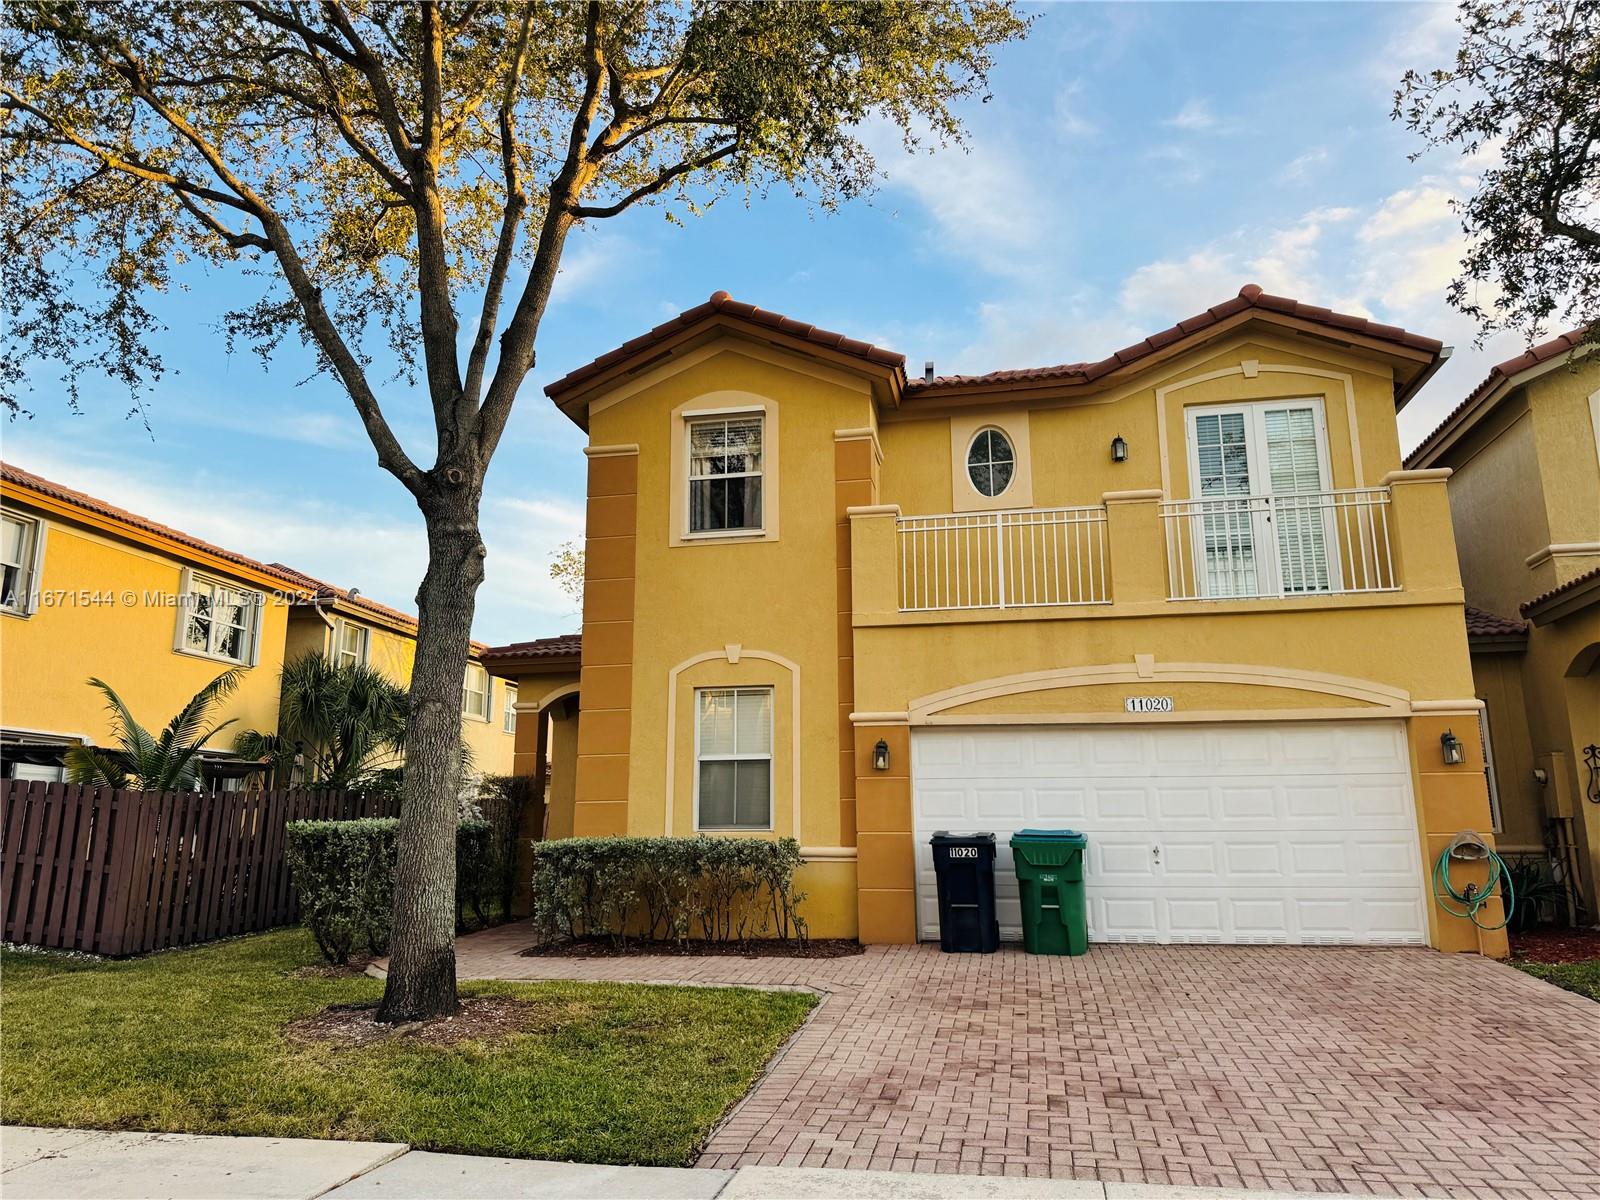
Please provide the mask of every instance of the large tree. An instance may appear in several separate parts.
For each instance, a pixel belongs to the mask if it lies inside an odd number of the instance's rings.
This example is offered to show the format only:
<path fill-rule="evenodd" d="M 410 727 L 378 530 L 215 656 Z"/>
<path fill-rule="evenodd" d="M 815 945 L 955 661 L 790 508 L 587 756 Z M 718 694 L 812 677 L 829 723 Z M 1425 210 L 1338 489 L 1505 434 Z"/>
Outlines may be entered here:
<path fill-rule="evenodd" d="M 392 959 L 380 1019 L 400 1021 L 455 1011 L 453 846 L 461 679 L 486 552 L 478 528 L 484 475 L 533 358 L 565 241 L 574 228 L 654 200 L 686 214 L 729 191 L 787 186 L 826 207 L 870 187 L 876 168 L 860 136 L 865 122 L 886 122 L 910 142 L 959 136 L 955 103 L 983 91 L 994 47 L 1026 31 L 1008 0 L 896 0 L 765 3 L 695 0 L 680 3 L 469 0 L 408 4 L 363 0 L 245 0 L 10 3 L 3 43 L 5 303 L 11 331 L 0 373 L 10 404 L 38 358 L 58 360 L 72 400 L 80 371 L 103 370 L 137 390 L 159 378 L 162 364 L 147 339 L 153 300 L 190 263 L 232 272 L 245 302 L 224 317 L 227 334 L 270 353 L 287 335 L 301 338 L 349 394 L 381 463 L 413 496 L 427 528 L 428 565 L 416 597 L 421 620 L 410 697 Z M 399 442 L 370 376 L 376 338 L 421 387 L 437 434 L 430 461 L 416 461 Z"/>
<path fill-rule="evenodd" d="M 1408 70 L 1395 96 L 1393 115 L 1435 147 L 1451 149 L 1483 164 L 1472 193 L 1457 204 L 1469 248 L 1448 294 L 1452 305 L 1476 319 L 1484 333 L 1511 327 L 1533 339 L 1552 319 L 1600 331 L 1600 4 L 1593 0 L 1540 0 L 1528 4 L 1498 0 L 1463 0 L 1458 9 L 1463 36 L 1452 65 L 1426 71 Z"/>

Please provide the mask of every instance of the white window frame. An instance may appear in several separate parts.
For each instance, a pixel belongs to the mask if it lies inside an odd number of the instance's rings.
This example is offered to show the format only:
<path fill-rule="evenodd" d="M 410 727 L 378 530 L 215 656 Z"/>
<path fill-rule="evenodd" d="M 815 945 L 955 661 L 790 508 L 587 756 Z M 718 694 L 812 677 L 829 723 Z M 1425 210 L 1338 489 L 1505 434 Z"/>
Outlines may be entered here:
<path fill-rule="evenodd" d="M 707 409 L 683 414 L 684 489 L 683 530 L 681 537 L 685 540 L 763 538 L 767 535 L 770 492 L 768 469 L 769 418 L 766 408 L 742 406 L 728 409 Z M 756 418 L 760 427 L 762 470 L 732 474 L 698 476 L 694 474 L 693 432 L 696 425 L 730 421 L 739 418 Z M 760 479 L 761 525 L 707 530 L 693 530 L 694 483 L 705 480 L 748 479 Z"/>
<path fill-rule="evenodd" d="M 1485 701 L 1478 711 L 1479 731 L 1483 749 L 1492 831 L 1497 834 L 1503 831 L 1502 813 L 1495 768 L 1489 717 L 1487 704 Z"/>
<path fill-rule="evenodd" d="M 694 828 L 696 832 L 721 833 L 760 833 L 773 831 L 776 805 L 775 786 L 775 761 L 776 689 L 770 685 L 734 685 L 694 688 Z M 768 820 L 764 826 L 748 825 L 706 825 L 701 823 L 700 808 L 701 766 L 706 761 L 715 762 L 764 761 L 768 762 Z M 768 707 L 770 724 L 767 753 L 736 753 L 703 757 L 701 751 L 702 695 L 709 692 L 766 693 L 773 701 Z M 734 743 L 737 747 L 737 705 L 735 701 L 735 724 Z"/>
<path fill-rule="evenodd" d="M 519 689 L 517 685 L 507 682 L 503 687 L 504 699 L 502 709 L 502 731 L 508 734 L 515 734 L 517 717 L 516 706 L 519 694 Z"/>
<path fill-rule="evenodd" d="M 464 673 L 462 689 L 461 714 L 464 718 L 489 722 L 493 711 L 493 679 L 481 663 L 469 662 Z M 466 683 L 476 673 L 482 677 L 484 687 L 482 691 L 483 701 L 481 711 L 468 707 L 468 697 L 473 694 Z"/>
<path fill-rule="evenodd" d="M 31 529 L 29 544 L 23 549 L 23 561 L 12 565 L 19 569 L 20 593 L 17 604 L 8 604 L 0 595 L 0 611 L 10 615 L 27 617 L 37 611 L 38 606 L 48 525 L 44 520 L 7 509 L 4 517 Z"/>
<path fill-rule="evenodd" d="M 262 619 L 265 602 L 264 594 L 222 577 L 209 575 L 185 567 L 180 578 L 180 591 L 173 645 L 174 652 L 245 667 L 253 667 L 258 664 Z M 192 608 L 191 599 L 197 586 L 225 589 L 240 595 L 244 601 L 245 624 L 242 628 L 243 654 L 237 658 L 216 652 L 214 648 L 218 623 L 210 618 L 206 650 L 200 650 L 188 644 L 187 628 Z"/>
<path fill-rule="evenodd" d="M 962 463 L 962 467 L 968 486 L 986 501 L 999 499 L 1007 494 L 1017 484 L 1018 470 L 1018 452 L 1011 435 L 1001 427 L 991 424 L 986 424 L 977 429 L 968 440 Z M 972 454 L 978 440 L 986 434 L 995 435 L 1003 441 L 1010 455 L 1011 474 L 1004 486 L 992 493 L 986 492 L 977 486 L 971 477 Z M 995 460 L 991 459 L 987 464 L 992 472 Z"/>
<path fill-rule="evenodd" d="M 1325 406 L 1322 397 L 1303 396 L 1185 406 L 1184 412 L 1189 491 L 1193 501 L 1232 499 L 1242 501 L 1271 496 L 1265 414 L 1271 409 L 1310 408 L 1314 414 L 1319 473 L 1319 494 L 1334 490 Z M 1246 453 L 1251 489 L 1247 495 L 1207 497 L 1202 495 L 1196 422 L 1200 416 L 1238 414 L 1244 416 Z M 1262 586 L 1252 595 L 1217 594 L 1206 599 L 1278 598 L 1283 595 L 1276 530 L 1270 526 L 1270 514 L 1251 505 L 1251 530 L 1256 576 Z M 1331 513 L 1324 512 L 1323 519 L 1329 589 L 1325 592 L 1295 592 L 1293 596 L 1336 594 L 1343 569 Z M 1190 518 L 1197 572 L 1204 570 L 1207 562 L 1203 519 Z"/>
<path fill-rule="evenodd" d="M 354 666 L 364 666 L 369 660 L 371 630 L 362 625 L 341 618 L 336 620 L 333 635 L 333 660 L 336 666 L 342 666 L 349 652 L 344 647 L 345 634 L 350 630 L 359 633 L 359 648 L 355 653 Z"/>

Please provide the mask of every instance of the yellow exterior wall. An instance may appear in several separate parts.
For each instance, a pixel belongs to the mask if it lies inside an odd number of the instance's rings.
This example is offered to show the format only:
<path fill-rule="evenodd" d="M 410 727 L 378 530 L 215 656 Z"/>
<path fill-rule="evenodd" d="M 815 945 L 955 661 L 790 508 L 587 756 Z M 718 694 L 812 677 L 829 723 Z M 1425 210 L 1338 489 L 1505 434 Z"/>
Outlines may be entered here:
<path fill-rule="evenodd" d="M 945 412 L 876 410 L 868 382 L 734 336 L 626 383 L 591 404 L 590 556 L 600 541 L 606 563 L 590 580 L 627 579 L 628 599 L 586 600 L 583 705 L 577 811 L 599 804 L 626 815 L 615 829 L 638 835 L 693 832 L 694 688 L 743 684 L 771 685 L 775 696 L 774 831 L 820 853 L 806 869 L 813 932 L 826 936 L 846 928 L 871 942 L 914 938 L 909 736 L 919 701 L 967 684 L 1055 668 L 1219 665 L 1159 688 L 1182 698 L 1178 719 L 1328 718 L 1371 714 L 1411 722 L 1420 852 L 1463 827 L 1489 830 L 1482 770 L 1435 765 L 1440 719 L 1475 746 L 1476 708 L 1443 478 L 1398 475 L 1389 514 L 1404 591 L 1392 594 L 1184 604 L 1167 600 L 1160 495 L 1190 496 L 1183 411 L 1193 404 L 1316 396 L 1324 403 L 1332 487 L 1382 486 L 1400 466 L 1390 367 L 1374 359 L 1255 334 L 1176 358 L 1104 396 L 1079 401 L 966 407 Z M 1027 423 L 1033 506 L 1098 505 L 1107 493 L 1144 493 L 1109 506 L 1113 604 L 1081 608 L 921 614 L 899 613 L 895 510 L 909 515 L 950 512 L 962 499 L 954 477 L 959 439 L 975 419 Z M 777 461 L 778 537 L 681 545 L 671 473 L 685 409 L 735 406 L 740 396 L 769 412 L 768 456 Z M 1120 684 L 976 701 L 943 718 L 1124 721 Z M 880 737 L 891 744 L 891 770 L 873 772 L 870 751 Z M 1455 947 L 1466 935 L 1434 916 L 1434 942 Z M 849 431 L 872 457 L 845 463 L 838 449 Z M 1118 433 L 1131 444 L 1129 462 L 1112 465 L 1108 445 Z M 597 615 L 620 625 L 592 640 Z M 1471 937 L 1472 947 L 1503 953 L 1503 944 Z"/>
<path fill-rule="evenodd" d="M 113 686 L 143 726 L 158 732 L 201 687 L 235 664 L 173 650 L 178 609 L 150 597 L 177 597 L 186 561 L 13 502 L 8 495 L 6 507 L 33 517 L 42 515 L 48 524 L 38 609 L 27 617 L 0 612 L 0 721 L 9 728 L 83 737 L 96 746 L 114 744 L 103 697 L 85 682 L 93 675 Z M 278 719 L 278 685 L 289 605 L 271 598 L 269 586 L 207 565 L 203 572 L 270 595 L 262 611 L 258 664 L 245 669 L 240 688 L 213 710 L 215 718 L 237 720 L 208 743 L 212 749 L 229 750 L 240 729 L 274 730 Z M 90 603 L 79 596 L 109 598 L 111 603 Z"/>

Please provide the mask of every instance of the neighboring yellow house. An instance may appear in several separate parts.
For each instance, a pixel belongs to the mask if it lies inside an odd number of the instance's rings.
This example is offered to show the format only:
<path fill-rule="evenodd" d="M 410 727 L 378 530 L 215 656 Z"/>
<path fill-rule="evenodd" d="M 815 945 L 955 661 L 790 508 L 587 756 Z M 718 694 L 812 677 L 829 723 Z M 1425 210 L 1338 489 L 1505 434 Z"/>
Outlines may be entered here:
<path fill-rule="evenodd" d="M 240 688 L 216 709 L 216 719 L 236 719 L 207 745 L 206 775 L 224 787 L 235 787 L 255 767 L 230 752 L 234 736 L 242 729 L 273 730 L 278 725 L 279 675 L 286 659 L 313 647 L 371 661 L 402 685 L 409 681 L 416 626 L 415 619 L 277 564 L 264 563 L 216 546 L 10 464 L 0 464 L 0 494 L 4 500 L 0 563 L 0 744 L 6 777 L 59 781 L 63 752 L 75 744 L 114 745 L 104 698 L 85 683 L 91 675 L 109 682 L 145 726 L 157 731 L 206 683 L 231 666 L 246 668 Z M 463 729 L 479 773 L 511 772 L 515 694 L 493 686 L 474 645 L 463 697 Z"/>
<path fill-rule="evenodd" d="M 1566 878 L 1574 880 L 1572 918 L 1593 923 L 1600 914 L 1600 529 L 1600 359 L 1575 331 L 1501 364 L 1411 453 L 1409 466 L 1452 469 L 1449 491 L 1466 600 L 1475 608 L 1467 613 L 1476 695 L 1486 702 L 1497 831 L 1508 851 L 1545 854 Z"/>
<path fill-rule="evenodd" d="M 1006 835 L 1029 825 L 1086 831 L 1091 937 L 1135 941 L 1412 943 L 1504 954 L 1505 938 L 1443 913 L 1429 895 L 1428 869 L 1457 831 L 1488 828 L 1488 805 L 1444 472 L 1402 470 L 1395 416 L 1442 360 L 1439 342 L 1247 288 L 1214 308 L 1099 362 L 963 377 L 906 378 L 903 356 L 731 300 L 724 292 L 549 386 L 549 395 L 589 436 L 586 578 L 572 826 L 574 834 L 796 836 L 807 860 L 802 880 L 812 933 L 883 943 L 933 936 L 938 923 L 928 837 L 936 830 L 992 830 L 1000 835 L 1002 931 L 1015 937 L 1020 918 Z M 567 828 L 555 810 L 563 761 L 553 759 L 551 831 Z"/>

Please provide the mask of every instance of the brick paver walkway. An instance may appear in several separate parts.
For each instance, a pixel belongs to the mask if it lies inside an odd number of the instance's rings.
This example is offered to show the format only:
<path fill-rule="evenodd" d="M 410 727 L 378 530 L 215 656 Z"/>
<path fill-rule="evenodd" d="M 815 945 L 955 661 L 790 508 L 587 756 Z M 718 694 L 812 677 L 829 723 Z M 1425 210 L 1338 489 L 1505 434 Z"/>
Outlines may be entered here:
<path fill-rule="evenodd" d="M 520 957 L 530 935 L 518 924 L 461 939 L 458 965 L 463 978 L 561 978 L 813 987 L 827 998 L 784 1054 L 709 1139 L 700 1166 L 818 1166 L 1089 1178 L 1112 1181 L 1464 1197 L 1600 1197 L 1600 1006 L 1483 958 L 1407 949 L 1098 945 L 1080 959 L 1030 957 L 1011 947 L 994 956 L 942 955 L 934 946 L 873 947 L 860 957 L 832 960 L 649 957 L 595 960 Z"/>

